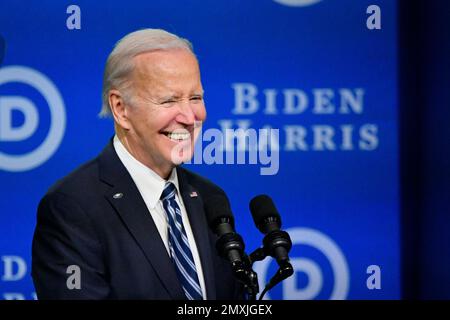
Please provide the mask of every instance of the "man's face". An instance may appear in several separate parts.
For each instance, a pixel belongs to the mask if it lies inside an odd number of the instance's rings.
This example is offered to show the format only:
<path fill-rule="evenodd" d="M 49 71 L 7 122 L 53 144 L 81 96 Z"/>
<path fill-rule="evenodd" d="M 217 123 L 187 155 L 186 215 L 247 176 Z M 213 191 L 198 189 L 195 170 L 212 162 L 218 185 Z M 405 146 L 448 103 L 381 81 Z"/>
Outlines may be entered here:
<path fill-rule="evenodd" d="M 197 134 L 199 129 L 198 125 L 206 119 L 206 112 L 203 100 L 203 92 L 198 63 L 193 54 L 186 50 L 180 49 L 175 49 L 167 51 L 158 51 L 142 54 L 135 57 L 135 68 L 132 79 L 131 104 L 126 106 L 130 128 L 126 134 L 128 146 L 135 157 L 161 175 L 165 175 L 174 165 L 179 164 L 181 156 L 184 162 L 192 157 L 193 146 L 197 135 L 193 133 L 195 127 Z"/>

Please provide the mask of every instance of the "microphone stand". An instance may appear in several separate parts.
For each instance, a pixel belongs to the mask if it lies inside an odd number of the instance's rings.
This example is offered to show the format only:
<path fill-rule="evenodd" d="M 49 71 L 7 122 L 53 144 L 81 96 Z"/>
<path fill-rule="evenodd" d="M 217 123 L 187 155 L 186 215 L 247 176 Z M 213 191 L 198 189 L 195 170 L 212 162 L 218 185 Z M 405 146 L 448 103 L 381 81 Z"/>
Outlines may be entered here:
<path fill-rule="evenodd" d="M 288 252 L 292 245 L 291 241 L 287 233 L 281 231 L 276 232 L 272 232 L 265 236 L 263 243 L 263 247 L 258 248 L 248 256 L 245 252 L 242 239 L 237 233 L 232 233 L 222 236 L 216 244 L 216 246 L 223 257 L 227 251 L 231 262 L 233 274 L 238 281 L 243 284 L 247 294 L 248 300 L 255 301 L 256 297 L 259 292 L 259 287 L 257 274 L 252 268 L 254 262 L 263 260 L 268 256 L 272 256 L 272 254 L 277 248 L 285 248 Z M 279 265 L 279 269 L 266 286 L 260 296 L 261 301 L 265 294 L 276 285 L 284 280 L 293 274 L 293 268 L 288 258 L 281 260 L 276 259 Z M 240 252 L 242 259 L 238 258 L 237 252 Z M 275 237 L 282 235 L 279 239 Z M 278 241 L 273 241 L 275 239 Z"/>
<path fill-rule="evenodd" d="M 220 237 L 216 243 L 216 247 L 222 258 L 227 256 L 231 263 L 232 270 L 235 278 L 242 284 L 243 284 L 246 291 L 248 300 L 255 301 L 256 297 L 259 292 L 259 286 L 256 272 L 252 268 L 252 264 L 249 258 L 245 252 L 245 248 L 244 243 L 240 235 L 234 232 L 230 232 Z"/>
<path fill-rule="evenodd" d="M 288 260 L 283 260 L 280 264 L 279 268 L 275 275 L 271 278 L 269 282 L 264 289 L 260 296 L 259 300 L 262 300 L 265 294 L 276 285 L 292 275 L 294 271 L 292 266 Z M 249 259 L 250 269 L 254 262 L 263 260 L 269 255 L 269 251 L 265 244 L 264 247 L 257 249 L 251 253 Z"/>
<path fill-rule="evenodd" d="M 252 268 L 252 264 L 251 266 L 249 258 L 245 253 L 243 262 L 237 262 L 232 264 L 232 268 L 236 279 L 243 284 L 246 291 L 248 300 L 255 301 L 256 297 L 259 292 L 259 287 L 258 280 L 256 272 Z"/>

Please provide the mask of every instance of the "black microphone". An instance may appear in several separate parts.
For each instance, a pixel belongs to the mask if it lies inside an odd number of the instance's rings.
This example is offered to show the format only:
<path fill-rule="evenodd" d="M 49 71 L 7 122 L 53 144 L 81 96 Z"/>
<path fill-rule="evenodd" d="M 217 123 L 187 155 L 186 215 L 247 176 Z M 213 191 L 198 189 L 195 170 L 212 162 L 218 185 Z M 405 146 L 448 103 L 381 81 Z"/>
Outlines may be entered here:
<path fill-rule="evenodd" d="M 224 193 L 217 192 L 209 195 L 205 198 L 204 206 L 209 226 L 218 237 L 216 244 L 216 248 L 220 256 L 229 260 L 231 264 L 232 270 L 236 279 L 243 284 L 247 292 L 249 300 L 255 300 L 259 290 L 257 275 L 252 269 L 249 258 L 245 253 L 245 247 L 244 242 L 241 236 L 235 232 L 234 219 L 228 199 Z"/>
<path fill-rule="evenodd" d="M 209 195 L 205 200 L 205 206 L 206 216 L 209 226 L 218 237 L 216 244 L 216 247 L 220 256 L 227 259 L 231 262 L 233 269 L 242 267 L 245 246 L 241 236 L 235 232 L 234 223 L 234 218 L 227 198 L 224 194 L 216 193 L 212 195 Z"/>
<path fill-rule="evenodd" d="M 294 273 L 293 268 L 290 263 L 288 253 L 292 247 L 292 243 L 289 235 L 287 232 L 280 230 L 281 226 L 281 218 L 271 198 L 266 195 L 260 195 L 253 198 L 250 203 L 250 210 L 255 223 L 257 227 L 265 236 L 263 240 L 263 246 L 262 251 L 265 253 L 261 255 L 263 256 L 269 255 L 276 259 L 280 269 L 277 272 L 270 280 L 261 294 L 259 299 L 262 300 L 266 292 L 282 281 L 289 277 Z"/>
<path fill-rule="evenodd" d="M 289 263 L 289 258 L 288 253 L 292 247 L 292 243 L 288 233 L 284 231 L 280 230 L 281 226 L 281 218 L 271 198 L 266 195 L 258 195 L 252 199 L 249 206 L 254 221 L 257 227 L 265 236 L 263 241 L 264 249 L 267 255 L 274 257 L 279 265 L 283 266 Z"/>

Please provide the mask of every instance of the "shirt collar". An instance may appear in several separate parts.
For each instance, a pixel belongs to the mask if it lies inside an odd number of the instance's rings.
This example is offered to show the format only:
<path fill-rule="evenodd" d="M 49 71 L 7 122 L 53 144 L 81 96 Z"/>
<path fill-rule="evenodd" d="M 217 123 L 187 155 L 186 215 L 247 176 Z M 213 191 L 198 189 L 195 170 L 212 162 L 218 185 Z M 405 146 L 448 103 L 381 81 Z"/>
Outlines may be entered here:
<path fill-rule="evenodd" d="M 115 134 L 113 141 L 114 147 L 119 158 L 130 174 L 137 187 L 141 194 L 145 194 L 151 209 L 155 208 L 165 187 L 166 181 L 155 172 L 151 169 L 143 164 L 131 155 Z M 180 194 L 179 185 L 176 168 L 173 168 L 168 180 L 167 181 L 172 182 L 175 186 L 178 194 Z"/>

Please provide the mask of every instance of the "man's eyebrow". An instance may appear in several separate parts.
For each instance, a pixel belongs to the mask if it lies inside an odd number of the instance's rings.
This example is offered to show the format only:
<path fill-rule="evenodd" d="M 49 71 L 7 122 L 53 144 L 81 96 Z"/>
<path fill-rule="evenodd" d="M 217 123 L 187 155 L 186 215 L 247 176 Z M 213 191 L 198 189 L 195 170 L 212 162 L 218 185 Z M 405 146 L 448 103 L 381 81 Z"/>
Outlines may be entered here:
<path fill-rule="evenodd" d="M 165 100 L 176 99 L 174 100 L 180 99 L 180 96 L 177 94 L 167 94 L 169 95 L 164 95 L 157 98 L 157 100 Z"/>

